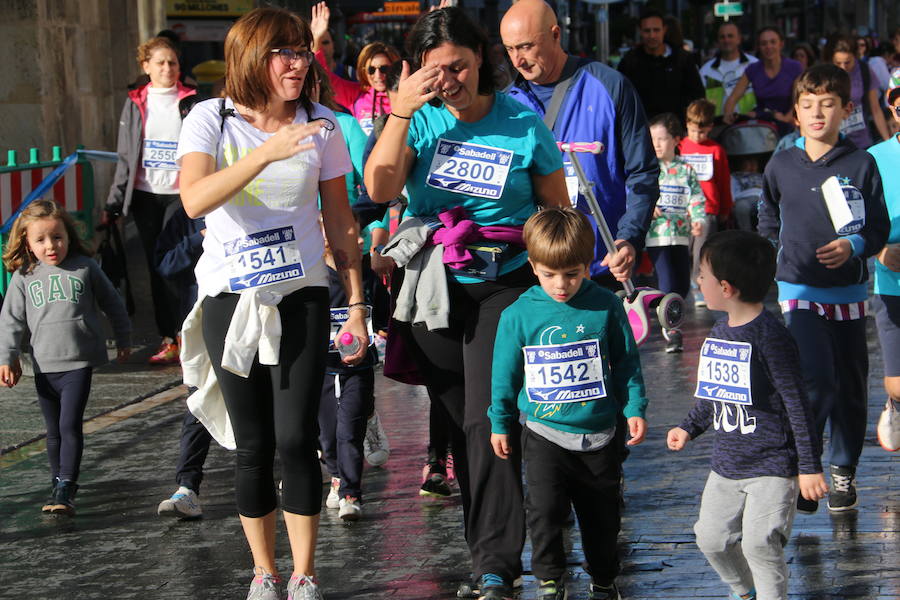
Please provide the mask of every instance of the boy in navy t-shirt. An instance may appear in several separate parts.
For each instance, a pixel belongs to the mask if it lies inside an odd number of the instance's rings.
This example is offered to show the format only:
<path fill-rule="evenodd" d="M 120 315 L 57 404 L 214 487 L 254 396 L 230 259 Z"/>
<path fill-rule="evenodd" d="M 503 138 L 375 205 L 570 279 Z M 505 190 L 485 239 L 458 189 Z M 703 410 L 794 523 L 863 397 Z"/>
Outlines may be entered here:
<path fill-rule="evenodd" d="M 783 553 L 795 515 L 798 490 L 807 500 L 818 501 L 827 491 L 819 457 L 820 445 L 803 385 L 797 348 L 786 328 L 762 304 L 775 272 L 775 251 L 767 241 L 751 232 L 727 231 L 712 235 L 702 248 L 698 282 L 710 309 L 726 311 L 728 316 L 718 321 L 701 347 L 696 393 L 698 400 L 681 425 L 668 431 L 667 446 L 676 452 L 713 425 L 715 432 L 712 469 L 705 487 L 695 531 L 698 546 L 736 598 L 787 599 L 788 568 Z"/>

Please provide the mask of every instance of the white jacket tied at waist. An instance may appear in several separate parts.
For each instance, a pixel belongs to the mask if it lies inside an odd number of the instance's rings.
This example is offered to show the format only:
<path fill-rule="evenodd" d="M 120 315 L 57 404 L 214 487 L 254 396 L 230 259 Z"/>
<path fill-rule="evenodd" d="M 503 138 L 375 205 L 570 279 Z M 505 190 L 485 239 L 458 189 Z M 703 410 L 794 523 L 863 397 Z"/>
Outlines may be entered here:
<path fill-rule="evenodd" d="M 295 281 L 258 288 L 241 292 L 224 341 L 222 368 L 246 378 L 251 370 L 255 356 L 258 351 L 260 365 L 278 365 L 282 332 L 280 315 L 277 306 L 283 297 L 299 288 Z M 184 384 L 198 388 L 187 400 L 188 409 L 200 421 L 219 444 L 230 450 L 236 449 L 234 434 L 221 391 L 204 341 L 202 329 L 202 305 L 205 297 L 200 297 L 185 320 L 182 330 L 181 360 Z"/>

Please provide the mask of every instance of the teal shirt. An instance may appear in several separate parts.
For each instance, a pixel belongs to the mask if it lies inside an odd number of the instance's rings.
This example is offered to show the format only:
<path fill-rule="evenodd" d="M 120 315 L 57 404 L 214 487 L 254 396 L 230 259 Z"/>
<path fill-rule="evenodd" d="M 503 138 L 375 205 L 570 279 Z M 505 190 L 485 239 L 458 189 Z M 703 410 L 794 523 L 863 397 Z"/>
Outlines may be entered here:
<path fill-rule="evenodd" d="M 596 433 L 613 427 L 620 407 L 626 418 L 644 417 L 647 403 L 638 350 L 620 298 L 586 278 L 572 300 L 564 303 L 553 300 L 538 286 L 531 287 L 501 314 L 495 341 L 492 372 L 492 402 L 488 411 L 493 433 L 507 433 L 522 411 L 528 419 L 562 431 L 579 434 Z M 589 367 L 576 360 L 527 366 L 526 362 L 534 362 L 534 355 L 543 353 L 533 346 L 545 347 L 544 356 L 571 357 L 580 350 L 578 342 L 588 342 L 587 347 L 593 340 L 597 340 L 605 397 L 584 401 L 542 402 L 541 397 L 570 400 L 577 395 L 580 382 L 588 380 Z M 555 392 L 547 387 L 536 388 L 530 397 L 527 388 L 526 367 L 531 370 L 533 383 L 544 377 L 544 385 L 559 384 Z"/>
<path fill-rule="evenodd" d="M 345 142 L 349 150 L 352 166 L 352 171 L 346 175 L 348 198 L 351 206 L 357 203 L 359 192 L 359 187 L 362 182 L 364 150 L 368 139 L 357 120 L 350 114 L 336 111 L 335 115 L 341 128 Z"/>
<path fill-rule="evenodd" d="M 444 106 L 436 107 L 426 104 L 413 115 L 406 144 L 415 152 L 416 159 L 406 182 L 409 198 L 408 216 L 435 216 L 442 211 L 458 206 L 464 207 L 470 219 L 482 226 L 495 225 L 522 225 L 536 211 L 538 202 L 531 181 L 532 174 L 546 176 L 562 168 L 562 160 L 553 135 L 536 114 L 517 101 L 498 93 L 490 112 L 478 122 L 470 123 L 457 120 Z M 524 265 L 528 256 L 523 252 L 502 265 L 501 275 Z"/>
<path fill-rule="evenodd" d="M 869 153 L 875 158 L 882 180 L 885 202 L 888 212 L 891 225 L 888 244 L 900 243 L 900 133 L 868 149 Z M 900 273 L 892 271 L 876 259 L 875 264 L 875 293 L 882 295 L 900 296 Z"/>

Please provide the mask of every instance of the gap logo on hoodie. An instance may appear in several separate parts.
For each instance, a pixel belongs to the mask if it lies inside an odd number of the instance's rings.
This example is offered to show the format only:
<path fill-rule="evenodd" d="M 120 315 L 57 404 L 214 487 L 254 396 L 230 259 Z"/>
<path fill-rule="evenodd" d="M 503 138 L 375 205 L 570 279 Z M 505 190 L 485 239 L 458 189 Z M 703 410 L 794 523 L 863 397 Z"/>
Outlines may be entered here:
<path fill-rule="evenodd" d="M 599 341 L 595 338 L 580 341 L 558 344 L 548 344 L 524 346 L 522 350 L 524 354 L 525 387 L 529 400 L 536 403 L 558 404 L 599 400 L 607 396 L 605 386 Z M 554 332 L 563 329 L 560 327 L 551 327 L 546 330 L 548 340 L 552 340 Z"/>

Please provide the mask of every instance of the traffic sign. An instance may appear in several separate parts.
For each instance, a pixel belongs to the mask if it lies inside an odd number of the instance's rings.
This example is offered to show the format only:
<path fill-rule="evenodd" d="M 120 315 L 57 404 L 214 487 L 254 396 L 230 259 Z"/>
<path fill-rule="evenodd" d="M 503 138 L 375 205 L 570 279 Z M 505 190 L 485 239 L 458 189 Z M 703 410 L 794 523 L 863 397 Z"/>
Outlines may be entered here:
<path fill-rule="evenodd" d="M 714 4 L 714 17 L 723 17 L 726 21 L 731 17 L 737 17 L 743 15 L 743 7 L 741 2 L 729 2 L 719 2 Z"/>

